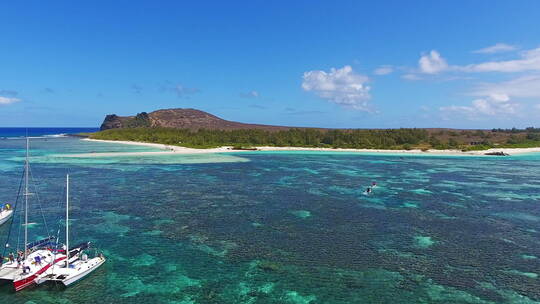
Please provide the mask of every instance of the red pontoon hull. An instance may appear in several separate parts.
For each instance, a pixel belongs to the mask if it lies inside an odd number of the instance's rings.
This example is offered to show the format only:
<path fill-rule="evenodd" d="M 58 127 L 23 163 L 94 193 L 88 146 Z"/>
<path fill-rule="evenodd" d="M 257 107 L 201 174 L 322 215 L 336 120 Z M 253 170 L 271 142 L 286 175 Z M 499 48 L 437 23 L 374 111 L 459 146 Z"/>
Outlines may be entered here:
<path fill-rule="evenodd" d="M 65 257 L 62 257 L 57 259 L 52 263 L 46 265 L 38 271 L 35 273 L 23 279 L 16 281 L 13 282 L 15 290 L 15 291 L 19 291 L 34 284 L 35 282 L 36 277 L 43 273 L 53 265 L 65 259 Z"/>

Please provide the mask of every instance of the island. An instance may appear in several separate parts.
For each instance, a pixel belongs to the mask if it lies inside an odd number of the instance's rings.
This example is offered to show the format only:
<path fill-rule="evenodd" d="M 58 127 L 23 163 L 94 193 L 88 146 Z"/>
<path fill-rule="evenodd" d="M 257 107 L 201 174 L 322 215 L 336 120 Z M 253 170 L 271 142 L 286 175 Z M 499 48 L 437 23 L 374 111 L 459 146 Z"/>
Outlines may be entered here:
<path fill-rule="evenodd" d="M 475 130 L 434 128 L 365 129 L 337 129 L 279 126 L 256 124 L 248 124 L 226 120 L 206 112 L 194 109 L 183 109 L 179 108 L 158 110 L 150 113 L 143 112 L 132 116 L 120 116 L 113 114 L 106 116 L 99 132 L 87 134 L 90 140 L 106 140 L 133 143 L 159 144 L 173 151 L 187 151 L 192 152 L 196 149 L 204 149 L 208 152 L 219 152 L 235 150 L 319 150 L 428 153 L 456 153 L 482 155 L 505 156 L 513 152 L 540 152 L 540 128 Z"/>

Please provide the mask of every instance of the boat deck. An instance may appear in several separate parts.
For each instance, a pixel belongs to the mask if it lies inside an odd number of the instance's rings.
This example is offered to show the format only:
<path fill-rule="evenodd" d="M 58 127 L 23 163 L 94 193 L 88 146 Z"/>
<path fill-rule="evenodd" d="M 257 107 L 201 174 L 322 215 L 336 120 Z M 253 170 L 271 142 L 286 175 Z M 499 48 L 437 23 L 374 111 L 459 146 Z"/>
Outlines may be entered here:
<path fill-rule="evenodd" d="M 43 276 L 42 279 L 46 281 L 61 281 L 65 280 L 66 276 L 65 275 L 61 275 L 49 274 L 50 275 Z"/>
<path fill-rule="evenodd" d="M 15 267 L 9 267 L 9 264 L 8 267 L 4 267 L 0 268 L 0 280 L 8 280 L 12 281 L 16 278 L 15 277 L 19 275 L 22 270 Z"/>

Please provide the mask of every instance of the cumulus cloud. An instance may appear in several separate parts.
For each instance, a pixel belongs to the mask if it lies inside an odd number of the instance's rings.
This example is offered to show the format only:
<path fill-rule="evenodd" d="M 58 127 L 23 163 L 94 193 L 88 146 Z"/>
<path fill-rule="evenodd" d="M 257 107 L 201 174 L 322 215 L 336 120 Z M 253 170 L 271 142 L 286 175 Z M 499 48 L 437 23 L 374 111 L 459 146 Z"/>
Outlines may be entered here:
<path fill-rule="evenodd" d="M 393 71 L 393 67 L 389 65 L 384 65 L 382 66 L 381 66 L 376 69 L 375 69 L 373 73 L 377 75 L 387 75 L 392 73 Z"/>
<path fill-rule="evenodd" d="M 435 50 L 429 51 L 429 53 L 422 55 L 418 62 L 419 70 L 421 73 L 430 74 L 436 74 L 443 71 L 447 70 L 449 67 L 445 59 Z"/>
<path fill-rule="evenodd" d="M 305 72 L 303 76 L 302 88 L 306 91 L 315 93 L 319 97 L 339 105 L 349 107 L 357 110 L 368 111 L 368 102 L 370 98 L 370 87 L 365 84 L 369 80 L 367 76 L 355 73 L 350 65 L 339 69 L 332 68 L 329 72 L 318 70 Z"/>
<path fill-rule="evenodd" d="M 471 95 L 475 96 L 498 95 L 507 95 L 511 97 L 527 98 L 536 97 L 540 97 L 540 77 L 539 73 L 534 75 L 527 75 L 506 81 L 494 83 L 485 83 L 477 85 L 471 92 Z"/>
<path fill-rule="evenodd" d="M 453 113 L 462 114 L 471 119 L 474 119 L 483 116 L 500 116 L 498 115 L 506 116 L 515 115 L 519 107 L 518 103 L 511 101 L 508 95 L 500 94 L 501 95 L 496 94 L 473 100 L 470 106 L 457 106 L 453 105 L 448 107 L 441 107 L 440 110 L 446 113 Z"/>
<path fill-rule="evenodd" d="M 260 96 L 259 92 L 258 92 L 254 90 L 251 91 L 243 93 L 240 93 L 240 96 L 243 98 L 258 98 Z"/>
<path fill-rule="evenodd" d="M 477 85 L 469 94 L 475 96 L 500 95 L 506 95 L 512 98 L 540 98 L 540 75 L 536 74 L 537 75 L 528 75 L 509 80 L 507 81 L 491 83 L 485 83 Z"/>
<path fill-rule="evenodd" d="M 486 54 L 491 54 L 495 53 L 508 52 L 517 50 L 517 46 L 510 45 L 503 43 L 495 43 L 497 44 L 488 47 L 473 51 L 473 53 Z"/>
<path fill-rule="evenodd" d="M 460 70 L 467 72 L 515 72 L 536 71 L 540 71 L 540 47 L 538 48 L 520 52 L 520 59 L 501 61 L 493 61 L 476 64 L 472 64 L 465 66 L 459 67 L 459 71 Z"/>
<path fill-rule="evenodd" d="M 437 51 L 433 50 L 428 53 L 421 56 L 418 62 L 418 68 L 401 77 L 408 80 L 417 80 L 422 79 L 421 75 L 436 75 L 444 72 L 465 73 L 473 73 L 494 72 L 505 73 L 528 72 L 536 72 L 540 71 L 540 46 L 539 48 L 522 51 L 518 54 L 519 58 L 511 60 L 491 61 L 483 62 L 475 64 L 463 65 L 450 65 L 442 55 Z M 502 44 L 498 44 L 489 48 L 500 50 L 509 46 Z"/>
<path fill-rule="evenodd" d="M 514 60 L 492 61 L 484 62 L 476 64 L 471 64 L 463 66 L 449 66 L 444 58 L 436 51 L 432 51 L 428 54 L 421 57 L 419 61 L 419 68 L 420 72 L 428 74 L 435 74 L 444 71 L 478 72 L 500 72 L 504 73 L 534 71 L 540 71 L 540 47 L 538 48 L 524 51 L 519 53 L 519 58 Z"/>
<path fill-rule="evenodd" d="M 22 101 L 21 100 L 17 98 L 12 97 L 8 97 L 0 96 L 0 105 L 7 105 L 12 104 L 18 102 Z"/>
<path fill-rule="evenodd" d="M 540 96 L 540 75 L 527 75 L 506 81 L 491 83 L 483 83 L 476 86 L 467 94 L 478 98 L 473 100 L 470 106 L 457 106 L 453 105 L 448 107 L 441 107 L 440 110 L 444 112 L 450 112 L 466 114 L 469 117 L 478 117 L 479 115 L 490 116 L 505 116 L 517 114 L 521 104 L 527 99 L 533 98 L 536 101 Z"/>

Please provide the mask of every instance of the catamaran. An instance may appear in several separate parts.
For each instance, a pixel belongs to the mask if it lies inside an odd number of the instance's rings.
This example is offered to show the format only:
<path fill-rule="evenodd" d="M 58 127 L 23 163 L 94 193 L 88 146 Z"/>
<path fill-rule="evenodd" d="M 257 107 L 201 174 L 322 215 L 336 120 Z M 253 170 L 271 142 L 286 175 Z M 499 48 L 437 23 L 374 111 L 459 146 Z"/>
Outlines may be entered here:
<path fill-rule="evenodd" d="M 80 244 L 69 250 L 69 258 L 54 265 L 38 276 L 35 281 L 38 285 L 48 281 L 60 282 L 66 286 L 68 286 L 82 279 L 98 268 L 100 266 L 106 261 L 105 257 L 101 254 L 89 259 L 84 250 L 90 247 L 90 242 L 87 242 Z M 66 248 L 69 248 L 69 174 L 66 178 Z"/>
<path fill-rule="evenodd" d="M 65 253 L 57 252 L 55 250 L 58 246 L 55 238 L 51 236 L 34 242 L 28 242 L 28 235 L 29 197 L 31 194 L 29 191 L 29 138 L 26 139 L 26 157 L 24 169 L 24 230 L 24 249 L 20 251 L 17 244 L 16 253 L 12 252 L 7 255 L 7 263 L 2 259 L 0 262 L 0 280 L 12 281 L 15 291 L 19 291 L 34 284 L 37 277 L 42 274 L 53 265 L 61 261 L 67 259 Z M 3 255 L 6 256 L 6 250 L 10 248 L 9 243 L 9 235 L 5 246 Z"/>
<path fill-rule="evenodd" d="M 5 204 L 2 206 L 0 206 L 0 225 L 1 225 L 8 221 L 11 217 L 13 213 L 13 211 L 10 204 Z"/>

